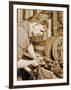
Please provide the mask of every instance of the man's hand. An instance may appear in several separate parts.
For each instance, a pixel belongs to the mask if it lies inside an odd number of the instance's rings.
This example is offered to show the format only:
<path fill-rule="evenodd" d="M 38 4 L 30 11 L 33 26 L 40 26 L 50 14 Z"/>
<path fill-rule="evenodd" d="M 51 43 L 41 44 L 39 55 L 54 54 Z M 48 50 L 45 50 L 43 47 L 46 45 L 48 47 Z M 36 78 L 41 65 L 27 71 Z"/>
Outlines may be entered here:
<path fill-rule="evenodd" d="M 43 57 L 37 57 L 37 60 L 33 60 L 32 64 L 33 66 L 44 65 L 45 64 L 45 60 L 44 62 Z"/>
<path fill-rule="evenodd" d="M 45 64 L 45 60 L 44 62 L 43 57 L 38 57 L 39 63 L 40 65 L 44 65 Z"/>
<path fill-rule="evenodd" d="M 39 60 L 33 60 L 32 62 L 32 66 L 36 66 L 35 67 L 39 65 L 40 61 L 39 63 Z"/>

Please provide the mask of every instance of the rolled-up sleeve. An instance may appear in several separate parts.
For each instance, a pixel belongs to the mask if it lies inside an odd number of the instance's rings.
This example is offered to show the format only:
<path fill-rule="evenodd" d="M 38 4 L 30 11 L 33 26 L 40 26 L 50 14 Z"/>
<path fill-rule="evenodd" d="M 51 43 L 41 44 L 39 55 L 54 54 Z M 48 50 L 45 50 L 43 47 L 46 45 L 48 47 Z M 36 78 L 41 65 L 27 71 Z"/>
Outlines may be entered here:
<path fill-rule="evenodd" d="M 28 47 L 29 43 L 28 33 L 25 28 L 21 25 L 18 25 L 17 32 L 17 54 L 19 59 L 22 55 L 25 49 Z"/>

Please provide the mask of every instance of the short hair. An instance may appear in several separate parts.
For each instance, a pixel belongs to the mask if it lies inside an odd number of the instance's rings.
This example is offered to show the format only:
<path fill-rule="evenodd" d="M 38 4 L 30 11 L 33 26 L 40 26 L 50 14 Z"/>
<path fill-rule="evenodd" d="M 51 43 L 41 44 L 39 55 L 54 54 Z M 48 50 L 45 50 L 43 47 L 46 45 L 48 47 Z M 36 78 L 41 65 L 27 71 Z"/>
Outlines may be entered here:
<path fill-rule="evenodd" d="M 47 25 L 45 26 L 48 27 L 48 21 L 49 17 L 48 13 L 45 13 L 41 12 L 37 14 L 33 16 L 32 16 L 26 20 L 33 22 L 37 22 L 43 25 Z"/>

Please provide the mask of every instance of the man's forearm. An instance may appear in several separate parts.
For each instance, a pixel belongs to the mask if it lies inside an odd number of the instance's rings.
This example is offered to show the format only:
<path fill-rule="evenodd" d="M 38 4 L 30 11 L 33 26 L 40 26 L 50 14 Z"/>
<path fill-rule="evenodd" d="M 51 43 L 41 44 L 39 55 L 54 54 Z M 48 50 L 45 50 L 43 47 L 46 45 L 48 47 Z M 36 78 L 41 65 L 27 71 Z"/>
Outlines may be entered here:
<path fill-rule="evenodd" d="M 36 57 L 34 49 L 32 44 L 30 44 L 27 50 L 28 50 L 28 52 L 31 56 L 33 59 L 37 59 L 37 57 Z"/>
<path fill-rule="evenodd" d="M 30 66 L 28 65 L 37 66 L 39 65 L 39 61 L 38 60 L 34 60 L 28 61 L 29 60 L 20 59 L 17 64 L 17 68 L 24 68 Z"/>
<path fill-rule="evenodd" d="M 25 59 L 20 59 L 17 64 L 17 68 L 22 68 L 26 67 L 30 65 L 32 65 L 32 61 L 24 60 Z"/>

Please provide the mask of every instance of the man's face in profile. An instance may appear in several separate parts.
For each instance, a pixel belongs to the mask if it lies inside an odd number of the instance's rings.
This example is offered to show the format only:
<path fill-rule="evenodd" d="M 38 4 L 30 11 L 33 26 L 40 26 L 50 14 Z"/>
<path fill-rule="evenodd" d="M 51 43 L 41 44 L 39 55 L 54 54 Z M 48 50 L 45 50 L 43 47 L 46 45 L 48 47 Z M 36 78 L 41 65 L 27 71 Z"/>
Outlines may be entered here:
<path fill-rule="evenodd" d="M 32 24 L 33 32 L 32 32 L 35 37 L 40 36 L 42 36 L 45 30 L 46 30 L 46 26 L 41 24 L 37 22 L 33 22 Z"/>
<path fill-rule="evenodd" d="M 38 22 L 33 22 L 30 24 L 32 31 L 32 36 L 31 37 L 32 41 L 34 41 L 39 42 L 43 40 L 43 36 L 44 32 L 46 29 L 46 25 L 43 25 Z"/>

